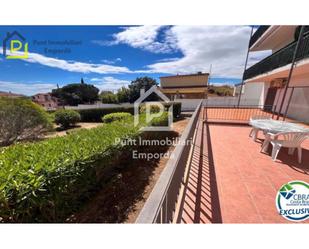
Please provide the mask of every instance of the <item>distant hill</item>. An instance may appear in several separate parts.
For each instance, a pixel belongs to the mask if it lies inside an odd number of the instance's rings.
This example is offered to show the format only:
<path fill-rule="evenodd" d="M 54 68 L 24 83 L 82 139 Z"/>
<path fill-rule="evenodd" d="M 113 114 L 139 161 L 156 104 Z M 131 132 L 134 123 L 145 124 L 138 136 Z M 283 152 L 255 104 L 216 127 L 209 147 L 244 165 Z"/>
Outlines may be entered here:
<path fill-rule="evenodd" d="M 0 97 L 10 97 L 15 98 L 20 97 L 24 97 L 24 95 L 14 93 L 10 92 L 6 92 L 0 91 Z"/>

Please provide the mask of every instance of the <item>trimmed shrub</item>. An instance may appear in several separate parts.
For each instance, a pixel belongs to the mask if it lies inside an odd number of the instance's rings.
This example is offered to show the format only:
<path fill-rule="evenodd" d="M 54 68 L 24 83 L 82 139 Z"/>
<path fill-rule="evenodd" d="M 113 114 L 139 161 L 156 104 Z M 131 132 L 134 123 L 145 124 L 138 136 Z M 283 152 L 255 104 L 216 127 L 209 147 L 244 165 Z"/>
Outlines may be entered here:
<path fill-rule="evenodd" d="M 102 117 L 106 115 L 107 114 L 119 112 L 124 112 L 129 113 L 133 115 L 134 113 L 134 107 L 132 106 L 128 107 L 123 107 L 105 108 L 101 108 L 85 109 L 75 110 L 78 111 L 80 113 L 82 122 L 100 122 L 102 121 Z"/>
<path fill-rule="evenodd" d="M 105 115 L 102 119 L 103 122 L 106 123 L 110 123 L 114 121 L 118 121 L 127 119 L 133 116 L 129 113 L 121 112 L 118 113 L 112 113 Z"/>
<path fill-rule="evenodd" d="M 56 111 L 54 115 L 55 115 L 55 122 L 56 124 L 60 124 L 62 128 L 67 128 L 74 125 L 81 120 L 81 117 L 79 113 L 73 110 L 66 110 L 62 109 L 57 111 Z"/>
<path fill-rule="evenodd" d="M 157 105 L 150 105 L 150 113 L 156 113 L 160 112 L 160 107 Z M 140 106 L 140 113 L 145 113 L 146 111 L 146 104 L 144 104 Z"/>
<path fill-rule="evenodd" d="M 38 138 L 42 133 L 52 128 L 52 126 L 47 113 L 45 112 L 43 108 L 38 105 L 34 103 L 29 99 L 25 98 L 12 98 L 0 97 L 0 146 L 6 146 L 11 144 L 16 141 L 25 140 L 30 140 Z"/>
<path fill-rule="evenodd" d="M 157 117 L 152 120 L 151 121 L 151 126 L 167 126 L 168 124 L 168 112 L 164 112 L 160 117 Z"/>
<path fill-rule="evenodd" d="M 175 119 L 179 117 L 180 117 L 181 111 L 181 102 L 172 102 L 168 103 L 162 102 L 160 103 L 164 105 L 166 112 L 170 106 L 173 105 L 173 118 Z M 156 105 L 151 105 L 151 110 L 150 108 L 151 113 L 155 113 L 160 111 L 160 108 Z M 144 104 L 143 103 L 140 107 L 140 113 L 145 113 L 146 111 L 146 105 Z"/>
<path fill-rule="evenodd" d="M 0 217 L 6 222 L 61 222 L 71 213 L 77 211 L 81 204 L 91 197 L 98 187 L 102 185 L 112 171 L 119 167 L 119 163 L 123 156 L 132 151 L 134 147 L 124 145 L 116 140 L 131 139 L 136 139 L 142 135 L 139 127 L 133 127 L 133 117 L 126 122 L 112 122 L 99 127 L 87 130 L 83 129 L 63 137 L 57 137 L 36 143 L 20 144 L 0 149 Z"/>

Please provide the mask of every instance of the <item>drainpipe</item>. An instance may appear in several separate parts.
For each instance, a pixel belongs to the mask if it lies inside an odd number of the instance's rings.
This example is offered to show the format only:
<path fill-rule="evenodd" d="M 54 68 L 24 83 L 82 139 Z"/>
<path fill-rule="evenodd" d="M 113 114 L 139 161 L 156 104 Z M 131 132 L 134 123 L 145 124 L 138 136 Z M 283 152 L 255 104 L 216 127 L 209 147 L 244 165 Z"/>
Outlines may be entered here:
<path fill-rule="evenodd" d="M 284 92 L 281 103 L 280 108 L 277 115 L 277 120 L 279 120 L 280 114 L 282 110 L 285 99 L 287 92 L 288 87 L 289 89 L 289 85 L 292 75 L 295 66 L 295 62 L 296 58 L 299 48 L 302 38 L 304 30 L 304 26 L 301 26 L 301 28 L 297 43 L 295 48 L 291 65 L 287 81 L 284 91 Z M 287 114 L 288 108 L 291 100 L 292 92 L 289 98 L 286 110 L 283 117 L 283 119 L 284 121 Z"/>
<path fill-rule="evenodd" d="M 237 107 L 239 107 L 241 98 L 242 91 L 244 83 L 244 77 L 247 66 L 249 54 L 250 48 L 250 41 L 252 37 L 253 31 L 253 25 L 251 29 L 250 38 L 248 44 L 248 48 L 246 58 L 244 69 L 244 71 L 241 84 L 240 92 L 238 102 Z"/>

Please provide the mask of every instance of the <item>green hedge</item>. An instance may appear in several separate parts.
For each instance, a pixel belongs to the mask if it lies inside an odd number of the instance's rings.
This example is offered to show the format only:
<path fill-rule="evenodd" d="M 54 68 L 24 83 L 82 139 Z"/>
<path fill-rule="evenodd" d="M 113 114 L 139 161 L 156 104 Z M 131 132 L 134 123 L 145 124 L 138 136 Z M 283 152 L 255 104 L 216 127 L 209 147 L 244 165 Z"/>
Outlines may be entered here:
<path fill-rule="evenodd" d="M 76 110 L 80 113 L 82 122 L 100 122 L 102 121 L 102 117 L 107 114 L 119 112 L 124 112 L 129 113 L 133 115 L 134 113 L 134 108 L 133 106 L 131 107 L 122 107 L 104 108 L 98 108 L 88 109 L 84 109 Z"/>
<path fill-rule="evenodd" d="M 81 122 L 100 122 L 102 121 L 102 117 L 107 114 L 119 112 L 125 112 L 134 115 L 134 107 L 132 106 L 130 107 L 120 107 L 104 108 L 100 108 L 84 109 L 76 110 L 80 113 L 81 117 Z M 180 116 L 181 112 L 181 103 L 179 102 L 172 102 L 173 106 L 173 116 L 174 118 L 178 118 Z M 170 104 L 163 103 L 166 107 L 170 106 Z"/>
<path fill-rule="evenodd" d="M 130 118 L 133 116 L 129 113 L 120 112 L 118 113 L 112 113 L 108 114 L 103 117 L 102 118 L 103 123 L 110 123 L 116 121 L 125 120 Z"/>
<path fill-rule="evenodd" d="M 108 175 L 110 171 L 116 168 L 124 155 L 131 152 L 134 147 L 127 147 L 121 144 L 115 142 L 116 138 L 127 139 L 134 139 L 141 135 L 140 127 L 133 127 L 133 117 L 125 123 L 116 121 L 99 127 L 87 130 L 83 129 L 63 137 L 58 137 L 35 143 L 20 144 L 0 149 L 0 216 L 4 222 L 61 222 L 71 213 L 76 211 L 87 198 L 91 197 L 96 189 Z M 167 116 L 165 112 L 164 116 L 152 122 L 152 125 L 160 125 Z M 145 126 L 145 117 L 142 117 L 141 122 Z"/>

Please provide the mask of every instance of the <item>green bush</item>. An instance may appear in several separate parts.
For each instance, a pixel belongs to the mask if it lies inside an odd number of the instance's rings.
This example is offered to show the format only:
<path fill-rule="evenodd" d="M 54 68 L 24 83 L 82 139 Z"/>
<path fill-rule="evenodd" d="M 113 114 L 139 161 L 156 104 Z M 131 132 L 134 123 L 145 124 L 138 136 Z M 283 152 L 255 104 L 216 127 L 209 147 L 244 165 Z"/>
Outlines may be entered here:
<path fill-rule="evenodd" d="M 27 98 L 12 98 L 0 97 L 0 145 L 4 146 L 12 144 L 16 141 L 25 140 L 30 140 L 38 138 L 41 134 L 52 127 L 51 123 L 49 120 L 48 115 L 44 110 L 44 109 Z"/>
<path fill-rule="evenodd" d="M 57 111 L 56 111 L 54 115 L 55 115 L 55 122 L 56 124 L 60 124 L 62 128 L 67 128 L 74 125 L 81 120 L 81 117 L 79 113 L 73 110 L 66 110 L 62 109 Z"/>
<path fill-rule="evenodd" d="M 1 204 L 0 215 L 4 220 L 21 221 L 58 221 L 64 218 L 68 210 L 74 209 L 80 199 L 86 198 L 91 190 L 98 183 L 97 174 L 108 167 L 108 163 L 111 159 L 116 149 L 121 150 L 114 142 L 116 137 L 125 137 L 131 135 L 136 134 L 132 128 L 116 125 L 116 122 L 102 127 L 89 130 L 78 131 L 73 134 L 26 146 L 22 145 L 9 148 L 0 156 L 1 168 L 1 175 L 5 176 L 1 181 Z"/>
<path fill-rule="evenodd" d="M 164 112 L 160 117 L 157 117 L 151 120 L 151 126 L 167 126 L 168 124 L 168 112 Z"/>
<path fill-rule="evenodd" d="M 4 221 L 17 222 L 61 222 L 70 214 L 78 209 L 85 200 L 89 199 L 100 185 L 113 169 L 117 168 L 122 157 L 132 150 L 134 146 L 126 146 L 116 141 L 117 138 L 122 139 L 137 139 L 141 134 L 140 127 L 134 127 L 133 122 L 133 117 L 126 122 L 114 122 L 95 128 L 87 130 L 83 129 L 63 137 L 58 137 L 35 143 L 21 144 L 3 148 L 0 152 L 0 216 Z M 141 125 L 146 125 L 142 121 Z M 142 116 L 142 120 L 146 118 Z"/>
<path fill-rule="evenodd" d="M 181 113 L 181 102 L 173 102 L 167 103 L 161 102 L 161 104 L 163 104 L 165 108 L 165 111 L 168 111 L 168 109 L 172 104 L 173 108 L 173 118 L 175 119 L 179 117 Z M 151 105 L 151 113 L 155 113 L 160 111 L 160 108 L 156 105 Z M 146 109 L 146 105 L 144 104 L 143 103 L 140 107 L 140 113 L 145 113 Z"/>
<path fill-rule="evenodd" d="M 123 107 L 119 106 L 121 107 L 105 108 L 100 108 L 84 109 L 76 110 L 80 113 L 82 122 L 100 122 L 102 121 L 102 117 L 106 115 L 107 114 L 119 112 L 124 112 L 131 113 L 133 116 L 134 112 L 134 107 Z"/>
<path fill-rule="evenodd" d="M 102 116 L 102 121 L 105 123 L 110 123 L 114 121 L 118 121 L 127 119 L 133 116 L 129 113 L 121 112 L 117 113 L 112 113 L 108 114 L 103 117 Z"/>
<path fill-rule="evenodd" d="M 158 105 L 152 104 L 154 105 L 150 105 L 150 113 L 156 113 L 160 112 L 160 107 Z M 146 105 L 144 104 L 140 106 L 140 113 L 145 113 L 146 111 Z"/>

